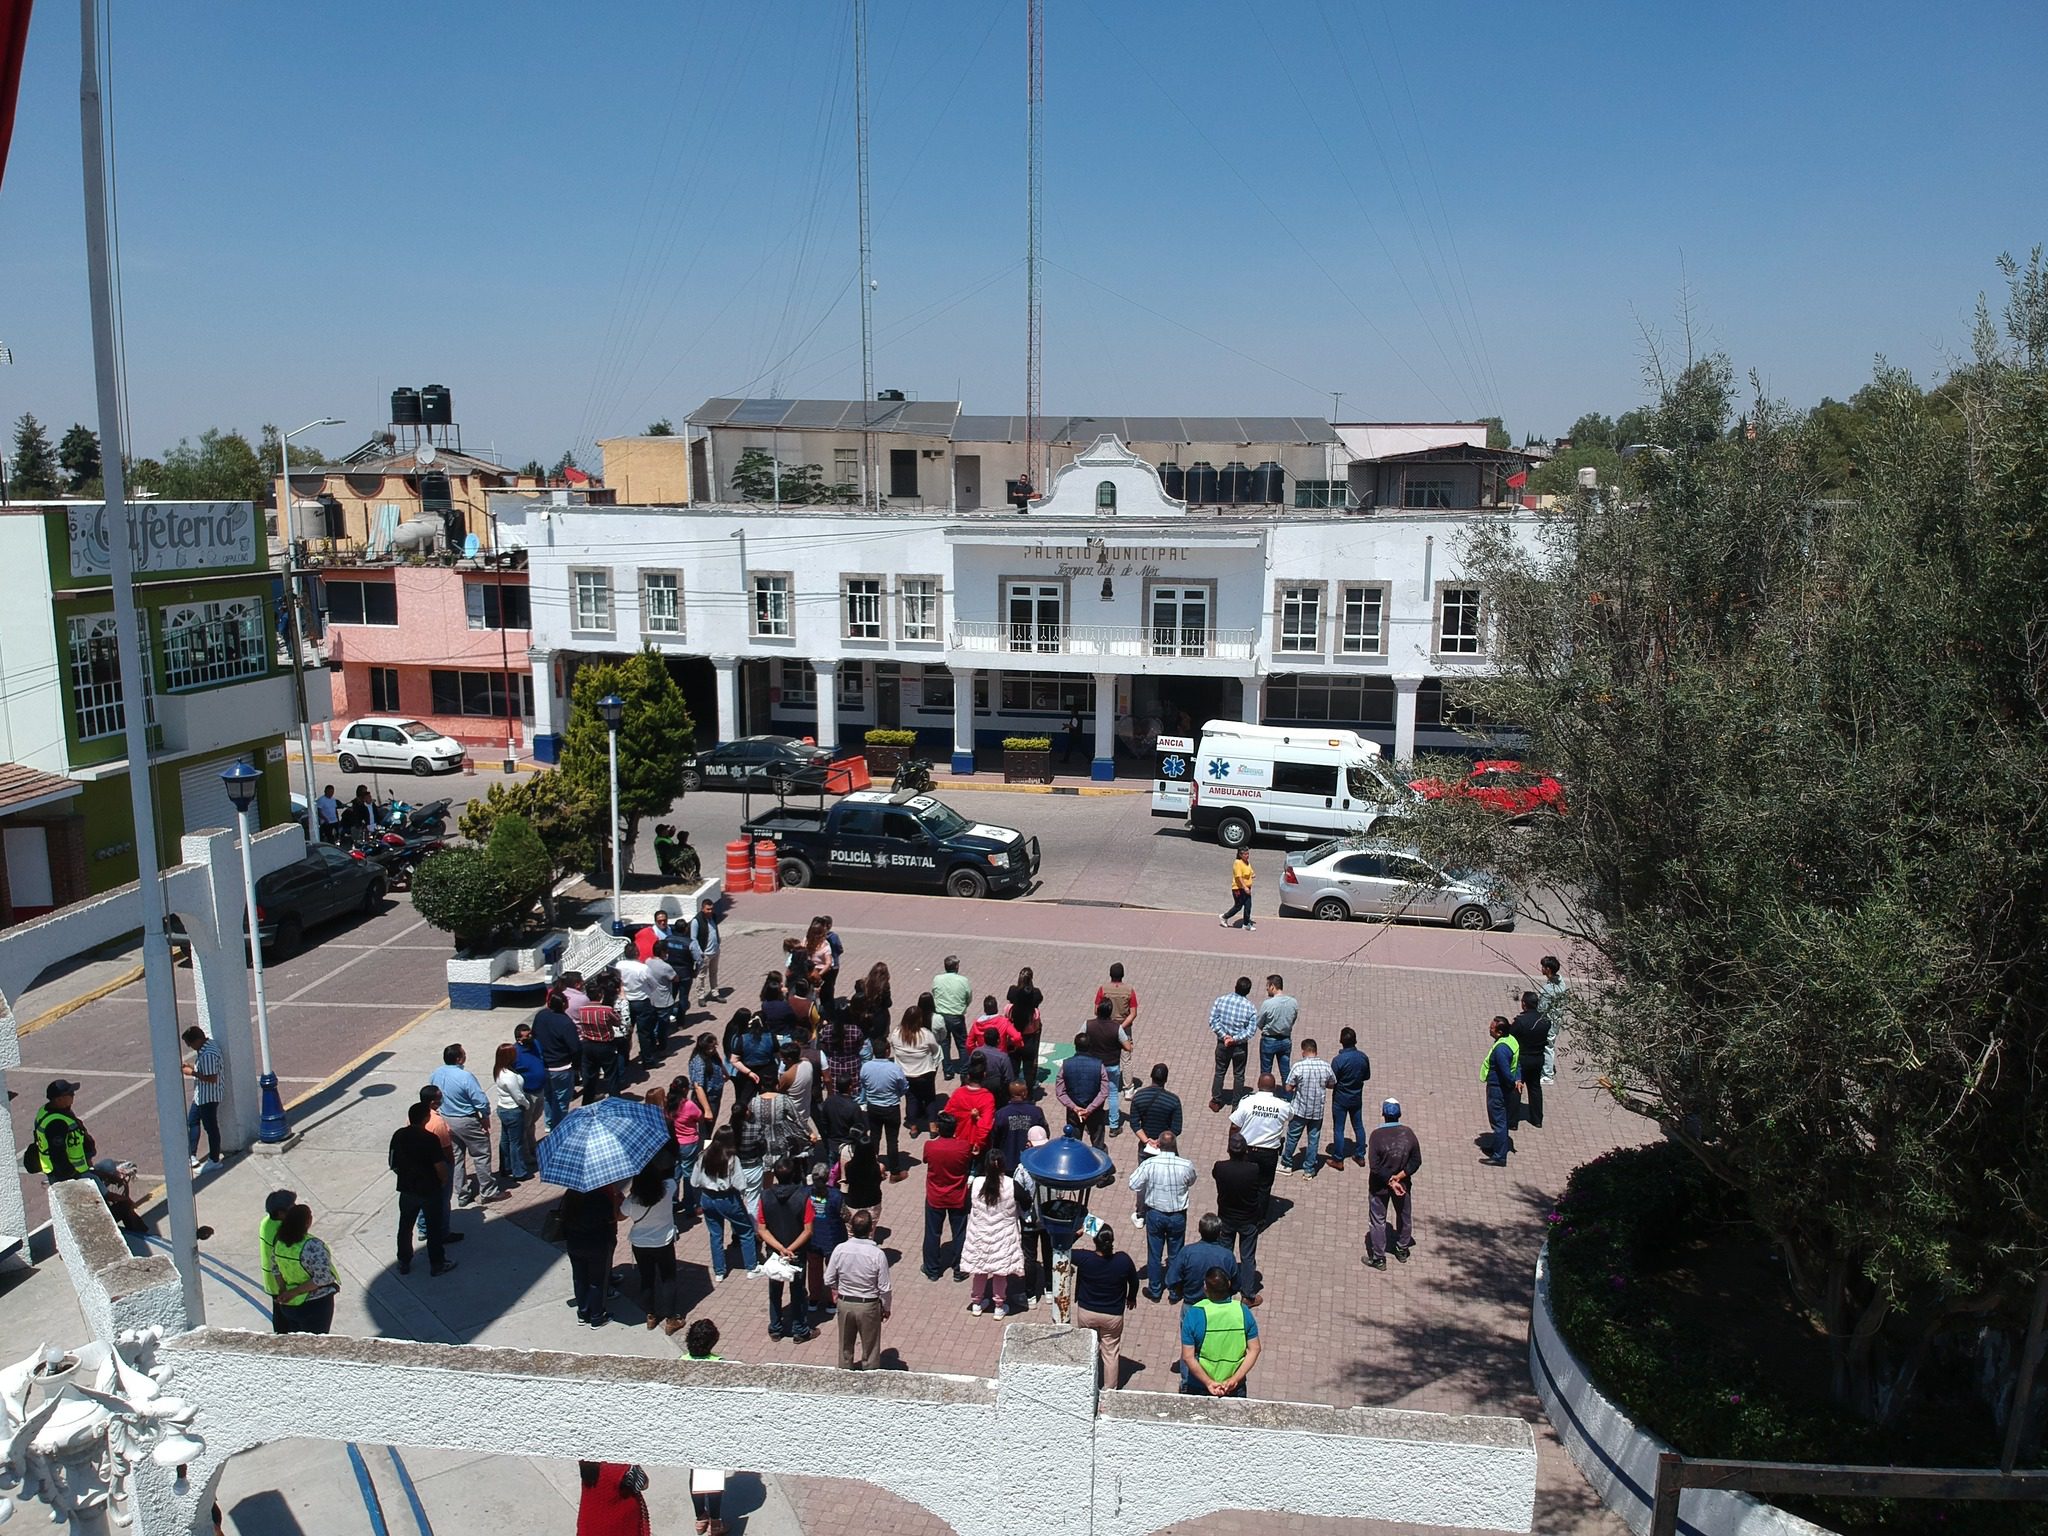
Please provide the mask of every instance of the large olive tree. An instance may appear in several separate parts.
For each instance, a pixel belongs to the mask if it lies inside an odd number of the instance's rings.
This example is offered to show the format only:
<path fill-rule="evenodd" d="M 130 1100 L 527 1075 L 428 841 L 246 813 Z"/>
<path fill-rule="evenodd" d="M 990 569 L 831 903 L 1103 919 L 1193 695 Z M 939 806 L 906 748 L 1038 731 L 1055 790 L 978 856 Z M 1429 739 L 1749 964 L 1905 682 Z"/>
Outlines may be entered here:
<path fill-rule="evenodd" d="M 1868 392 L 1855 500 L 1826 498 L 1810 419 L 1758 398 L 1737 418 L 1728 368 L 1713 358 L 1655 373 L 1654 447 L 1629 459 L 1618 483 L 1569 497 L 1535 535 L 1489 526 L 1472 539 L 1467 565 L 1485 591 L 1500 670 L 1456 690 L 1481 717 L 1525 728 L 1528 757 L 1565 781 L 1569 811 L 1517 832 L 1455 799 L 1425 808 L 1424 839 L 1449 858 L 1493 864 L 1524 883 L 1564 890 L 1584 969 L 1565 1027 L 1622 1103 L 1656 1121 L 1745 1198 L 1782 1253 L 1791 1285 L 1827 1338 L 1837 1400 L 1879 1420 L 1900 1410 L 1945 1334 L 1991 1326 L 2016 1343 L 2048 1256 L 2048 479 L 2048 280 L 2039 256 L 2005 267 L 2011 290 L 1998 324 L 1981 308 L 1974 357 L 1943 386 L 1966 430 L 1938 422 L 1909 378 L 1881 364 Z M 2008 1395 L 2017 1349 L 1986 1352 Z"/>

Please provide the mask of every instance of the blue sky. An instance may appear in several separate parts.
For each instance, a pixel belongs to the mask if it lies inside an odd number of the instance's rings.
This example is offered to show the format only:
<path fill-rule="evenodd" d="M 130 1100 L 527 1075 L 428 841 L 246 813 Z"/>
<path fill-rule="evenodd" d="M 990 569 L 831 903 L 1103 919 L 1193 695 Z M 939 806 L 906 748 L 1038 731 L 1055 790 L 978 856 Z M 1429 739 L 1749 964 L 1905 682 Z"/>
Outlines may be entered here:
<path fill-rule="evenodd" d="M 1646 329 L 1675 347 L 1683 302 L 1698 338 L 1797 403 L 1856 389 L 1879 352 L 1927 376 L 1967 344 L 1974 296 L 1998 282 L 1993 259 L 2048 232 L 2048 115 L 2039 110 L 2048 13 L 2041 5 L 1384 6 L 1377 1 L 1047 0 L 1045 405 L 1078 413 L 1328 414 L 1338 389 L 1347 420 L 1503 416 L 1516 437 L 1640 402 Z M 140 452 L 206 428 L 341 415 L 350 425 L 308 440 L 343 447 L 380 425 L 395 384 L 449 384 L 469 446 L 546 459 L 725 393 L 849 396 L 859 391 L 849 7 L 837 0 L 694 4 L 261 5 L 233 0 L 115 0 L 114 83 L 130 402 Z M 876 383 L 994 413 L 1022 409 L 1024 0 L 870 0 Z M 0 199 L 0 418 L 31 410 L 57 428 L 92 415 L 78 154 L 76 5 L 41 0 L 32 29 L 14 147 Z"/>

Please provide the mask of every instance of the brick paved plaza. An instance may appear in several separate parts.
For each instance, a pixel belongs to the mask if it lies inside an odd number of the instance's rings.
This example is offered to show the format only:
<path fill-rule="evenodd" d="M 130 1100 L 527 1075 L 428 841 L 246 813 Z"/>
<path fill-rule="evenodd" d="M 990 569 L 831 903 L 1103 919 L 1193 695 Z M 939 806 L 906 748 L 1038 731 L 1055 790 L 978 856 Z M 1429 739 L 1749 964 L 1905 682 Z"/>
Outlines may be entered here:
<path fill-rule="evenodd" d="M 1487 1018 L 1504 1011 L 1557 941 L 1546 935 L 1467 935 L 1417 928 L 1262 921 L 1254 934 L 1222 931 L 1209 916 L 1019 903 L 979 903 L 813 891 L 744 900 L 731 923 L 723 976 L 746 1002 L 786 933 L 817 909 L 831 909 L 846 945 L 845 978 L 886 959 L 899 1001 L 925 987 L 947 952 L 957 952 L 977 994 L 1003 991 L 1028 964 L 1046 995 L 1047 1041 L 1072 1037 L 1111 961 L 1122 960 L 1142 1002 L 1134 1059 L 1140 1072 L 1163 1059 L 1188 1112 L 1182 1147 L 1200 1173 L 1190 1218 L 1214 1206 L 1208 1168 L 1224 1151 L 1227 1116 L 1206 1110 L 1212 1059 L 1208 1005 L 1240 975 L 1280 971 L 1303 1008 L 1296 1034 L 1334 1052 L 1338 1028 L 1351 1024 L 1372 1061 L 1367 1128 L 1382 1096 L 1398 1096 L 1422 1141 L 1425 1164 L 1416 1181 L 1415 1259 L 1378 1273 L 1362 1267 L 1366 1174 L 1356 1167 L 1276 1182 L 1273 1221 L 1261 1241 L 1263 1355 L 1251 1383 L 1255 1397 L 1520 1416 L 1538 1424 L 1542 1461 L 1536 1530 L 1619 1532 L 1549 1433 L 1527 1379 L 1526 1330 L 1532 1271 L 1550 1202 L 1573 1166 L 1646 1130 L 1595 1092 L 1567 1054 L 1541 1130 L 1522 1128 L 1506 1171 L 1482 1165 L 1473 1138 L 1486 1129 L 1480 1080 Z M 883 1336 L 890 1362 L 919 1370 L 994 1374 L 1002 1324 L 966 1313 L 967 1286 L 921 1277 L 922 1171 L 886 1189 L 882 1220 L 895 1269 L 896 1311 Z M 800 1346 L 767 1338 L 765 1287 L 738 1276 L 711 1288 L 702 1227 L 679 1243 L 690 1312 L 717 1320 L 729 1358 L 832 1364 L 830 1332 Z M 824 1481 L 786 1483 L 807 1532 L 821 1536 L 885 1529 L 910 1534 L 945 1530 L 932 1516 L 872 1489 Z M 1125 1388 L 1174 1392 L 1178 1308 L 1141 1299 L 1123 1338 Z M 1117 1213 L 1119 1246 L 1143 1258 L 1143 1234 L 1126 1219 L 1131 1197 L 1123 1185 L 1097 1192 L 1094 1210 Z M 1254 1529 L 1250 1517 L 1218 1517 L 1174 1529 L 1221 1533 Z M 530 1185 L 518 1197 L 523 1222 L 537 1223 L 550 1191 Z M 1121 1177 L 1135 1165 L 1135 1142 L 1129 1133 L 1108 1143 Z M 1245 1467 L 1246 1478 L 1286 1476 L 1288 1469 Z M 1310 1525 L 1260 1517 L 1260 1531 Z"/>

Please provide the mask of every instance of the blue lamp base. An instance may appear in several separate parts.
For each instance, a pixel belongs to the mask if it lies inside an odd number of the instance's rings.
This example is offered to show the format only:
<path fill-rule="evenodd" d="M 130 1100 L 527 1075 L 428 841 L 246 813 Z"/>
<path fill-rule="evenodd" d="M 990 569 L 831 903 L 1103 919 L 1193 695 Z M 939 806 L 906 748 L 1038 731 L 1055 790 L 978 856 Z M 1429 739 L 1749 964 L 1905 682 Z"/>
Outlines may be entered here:
<path fill-rule="evenodd" d="M 277 1076 L 273 1073 L 263 1075 L 259 1080 L 261 1099 L 261 1112 L 258 1141 L 265 1144 L 283 1143 L 292 1139 L 292 1134 L 280 1096 Z"/>

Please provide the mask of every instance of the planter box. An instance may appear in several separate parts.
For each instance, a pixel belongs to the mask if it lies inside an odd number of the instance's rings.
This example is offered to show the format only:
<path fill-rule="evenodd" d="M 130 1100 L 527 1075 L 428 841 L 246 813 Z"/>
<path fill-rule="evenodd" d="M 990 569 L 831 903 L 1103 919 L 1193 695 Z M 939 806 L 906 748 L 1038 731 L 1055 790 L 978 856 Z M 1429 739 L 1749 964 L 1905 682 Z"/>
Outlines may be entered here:
<path fill-rule="evenodd" d="M 1053 777 L 1052 756 L 1050 749 L 1024 751 L 1004 749 L 1004 781 L 1011 783 L 1050 783 Z"/>
<path fill-rule="evenodd" d="M 893 776 L 904 759 L 915 754 L 915 748 L 869 745 L 863 749 L 871 778 L 876 780 Z"/>
<path fill-rule="evenodd" d="M 1563 1446 L 1602 1501 L 1640 1535 L 1648 1530 L 1659 1455 L 1670 1446 L 1640 1428 L 1593 1381 L 1556 1328 L 1551 1309 L 1547 1243 L 1537 1261 L 1529 1340 L 1530 1373 L 1539 1398 Z M 1698 1536 L 1830 1536 L 1820 1527 L 1746 1493 L 1693 1489 L 1680 1494 L 1680 1529 Z"/>

